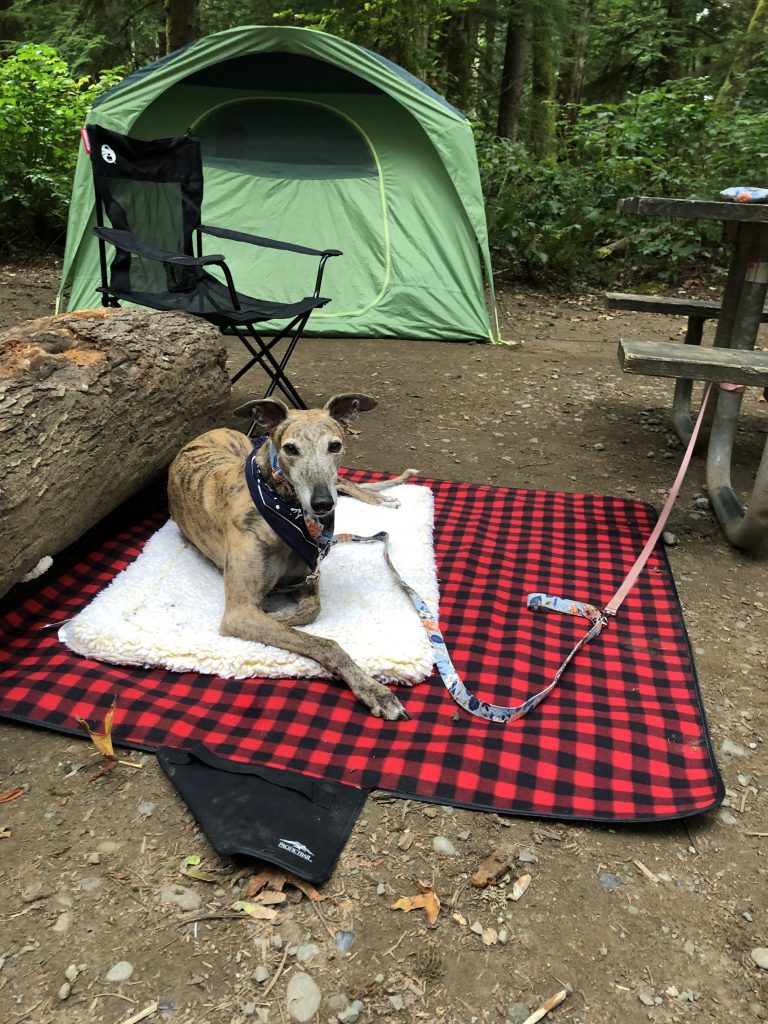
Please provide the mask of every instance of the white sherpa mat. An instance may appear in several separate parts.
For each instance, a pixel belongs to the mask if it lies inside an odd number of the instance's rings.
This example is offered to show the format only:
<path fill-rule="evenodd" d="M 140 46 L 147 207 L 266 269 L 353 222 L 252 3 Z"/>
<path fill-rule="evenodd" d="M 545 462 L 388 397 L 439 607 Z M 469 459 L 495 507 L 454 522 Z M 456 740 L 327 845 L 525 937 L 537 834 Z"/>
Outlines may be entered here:
<path fill-rule="evenodd" d="M 222 574 L 185 539 L 171 519 L 146 544 L 140 556 L 84 609 L 59 630 L 59 639 L 79 655 L 108 662 L 214 674 L 227 678 L 274 677 L 330 677 L 330 673 L 308 658 L 262 644 L 219 635 L 219 624 L 225 607 Z M 429 676 L 433 665 L 432 648 L 415 609 L 386 566 L 382 544 L 339 543 L 327 555 L 320 574 L 321 611 L 316 621 L 302 630 L 336 640 L 365 671 L 383 681 L 413 684 Z M 405 580 L 437 610 L 439 594 L 432 542 L 433 496 L 427 487 L 401 484 L 386 492 L 402 502 L 399 509 L 367 505 L 342 495 L 336 510 L 335 531 L 367 535 L 386 530 L 390 536 L 390 557 Z"/>

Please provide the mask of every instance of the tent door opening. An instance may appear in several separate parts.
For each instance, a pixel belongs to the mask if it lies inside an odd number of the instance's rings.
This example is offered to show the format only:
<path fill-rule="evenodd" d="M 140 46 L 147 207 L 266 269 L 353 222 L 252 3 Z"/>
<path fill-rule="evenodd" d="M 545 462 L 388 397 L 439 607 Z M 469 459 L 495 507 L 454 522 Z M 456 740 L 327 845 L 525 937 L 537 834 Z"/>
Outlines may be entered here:
<path fill-rule="evenodd" d="M 327 294 L 334 296 L 327 316 L 359 317 L 378 303 L 387 290 L 391 260 L 386 197 L 381 165 L 369 136 L 345 113 L 327 102 L 271 95 L 233 98 L 210 107 L 191 126 L 191 133 L 200 138 L 206 182 L 203 219 L 267 237 L 291 237 L 312 248 L 342 247 L 345 255 L 327 270 Z M 289 280 L 305 270 L 291 253 L 245 254 L 234 244 L 225 254 L 230 262 L 259 277 L 261 287 L 279 293 L 281 281 Z"/>

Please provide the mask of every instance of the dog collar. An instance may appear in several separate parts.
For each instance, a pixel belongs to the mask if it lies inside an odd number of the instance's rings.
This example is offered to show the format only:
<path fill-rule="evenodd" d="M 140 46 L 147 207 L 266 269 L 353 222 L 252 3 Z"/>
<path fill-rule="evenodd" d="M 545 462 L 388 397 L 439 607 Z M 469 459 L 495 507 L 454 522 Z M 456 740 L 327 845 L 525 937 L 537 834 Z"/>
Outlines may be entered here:
<path fill-rule="evenodd" d="M 253 449 L 245 461 L 245 477 L 254 504 L 267 523 L 287 546 L 292 550 L 314 571 L 317 566 L 320 554 L 325 552 L 333 536 L 334 519 L 333 513 L 322 518 L 305 514 L 298 501 L 283 497 L 266 481 L 255 456 L 267 437 L 260 437 L 253 440 Z M 279 482 L 289 487 L 278 467 Z M 270 461 L 272 465 L 272 453 L 275 447 L 270 443 Z"/>

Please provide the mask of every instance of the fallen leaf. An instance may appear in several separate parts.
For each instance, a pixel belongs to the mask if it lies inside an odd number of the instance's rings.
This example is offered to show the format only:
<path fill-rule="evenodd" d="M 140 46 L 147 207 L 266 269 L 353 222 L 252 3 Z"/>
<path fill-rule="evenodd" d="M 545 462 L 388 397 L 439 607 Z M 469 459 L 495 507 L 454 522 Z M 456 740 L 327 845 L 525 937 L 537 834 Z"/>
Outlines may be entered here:
<path fill-rule="evenodd" d="M 393 910 L 401 910 L 407 913 L 417 909 L 425 909 L 428 927 L 434 927 L 440 911 L 441 904 L 438 896 L 432 889 L 422 883 L 417 883 L 422 890 L 420 894 L 412 896 L 402 897 L 389 907 Z"/>
<path fill-rule="evenodd" d="M 181 874 L 194 879 L 206 882 L 216 882 L 216 878 L 198 869 L 201 859 L 200 855 L 189 855 L 183 860 L 179 870 Z"/>
<path fill-rule="evenodd" d="M 281 891 L 286 881 L 285 873 L 277 869 L 266 869 L 250 877 L 243 888 L 243 898 L 249 899 L 255 896 L 263 889 L 268 886 L 275 891 Z"/>
<path fill-rule="evenodd" d="M 525 874 L 515 880 L 512 888 L 511 897 L 512 901 L 518 901 L 524 894 L 527 890 L 531 882 L 531 875 Z"/>
<path fill-rule="evenodd" d="M 458 912 L 454 912 L 452 915 L 452 919 L 462 926 L 466 926 L 467 922 L 463 915 Z"/>
<path fill-rule="evenodd" d="M 324 900 L 324 896 L 313 886 L 310 883 L 290 874 L 286 874 L 286 883 L 298 889 L 312 902 L 319 902 Z"/>
<path fill-rule="evenodd" d="M 248 901 L 238 900 L 232 904 L 231 909 L 242 912 L 257 920 L 272 921 L 277 915 L 277 911 L 271 909 Z"/>
<path fill-rule="evenodd" d="M 0 803 L 3 803 L 12 801 L 23 795 L 25 791 L 22 787 L 17 787 L 0 793 Z"/>
<path fill-rule="evenodd" d="M 262 905 L 271 905 L 280 904 L 286 901 L 287 897 L 285 893 L 271 890 L 262 890 L 255 898 L 256 902 Z"/>
<path fill-rule="evenodd" d="M 110 709 L 106 714 L 104 721 L 104 730 L 103 734 L 97 733 L 92 730 L 89 724 L 85 719 L 81 718 L 76 719 L 79 724 L 85 728 L 97 749 L 102 755 L 111 760 L 116 759 L 113 748 L 111 733 L 116 707 L 116 698 L 114 698 Z"/>
<path fill-rule="evenodd" d="M 502 855 L 498 850 L 484 860 L 476 870 L 471 878 L 471 882 L 474 887 L 481 888 L 485 888 L 497 882 L 507 870 L 509 866 L 508 859 Z"/>
<path fill-rule="evenodd" d="M 488 927 L 483 930 L 481 938 L 484 945 L 488 946 L 495 945 L 498 941 L 498 933 L 493 927 Z"/>
<path fill-rule="evenodd" d="M 275 894 L 280 894 L 286 884 L 298 889 L 312 902 L 319 902 L 324 899 L 323 895 L 311 884 L 285 871 L 267 868 L 251 876 L 245 885 L 242 894 L 245 899 L 250 899 L 255 897 L 263 890 L 267 888 Z M 271 902 L 279 902 L 277 899 Z M 266 900 L 262 902 L 270 902 Z"/>

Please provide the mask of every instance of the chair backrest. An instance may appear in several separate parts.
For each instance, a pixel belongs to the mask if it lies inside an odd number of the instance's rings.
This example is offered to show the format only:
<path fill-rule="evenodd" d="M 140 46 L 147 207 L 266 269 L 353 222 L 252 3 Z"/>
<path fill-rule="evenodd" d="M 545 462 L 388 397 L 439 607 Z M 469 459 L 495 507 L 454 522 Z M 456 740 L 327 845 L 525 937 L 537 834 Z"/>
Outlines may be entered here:
<path fill-rule="evenodd" d="M 162 249 L 193 256 L 194 231 L 199 226 L 203 192 L 203 172 L 199 139 L 190 136 L 147 141 L 124 136 L 98 125 L 86 126 L 96 197 L 96 214 L 98 226 L 131 231 L 143 241 Z M 120 292 L 162 292 L 168 289 L 167 266 L 117 250 L 111 262 L 110 286 Z"/>

